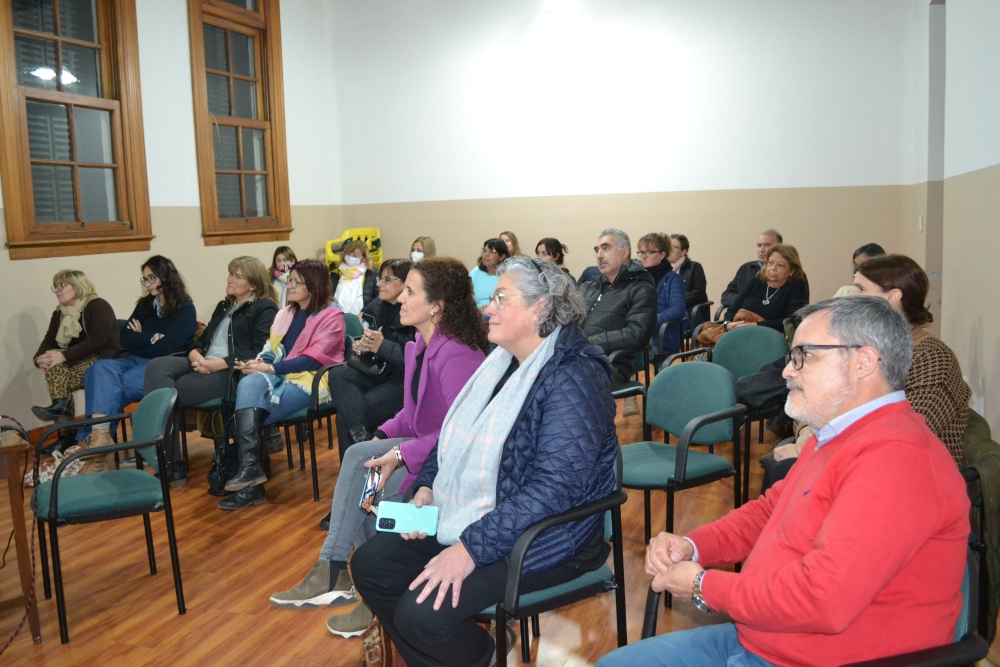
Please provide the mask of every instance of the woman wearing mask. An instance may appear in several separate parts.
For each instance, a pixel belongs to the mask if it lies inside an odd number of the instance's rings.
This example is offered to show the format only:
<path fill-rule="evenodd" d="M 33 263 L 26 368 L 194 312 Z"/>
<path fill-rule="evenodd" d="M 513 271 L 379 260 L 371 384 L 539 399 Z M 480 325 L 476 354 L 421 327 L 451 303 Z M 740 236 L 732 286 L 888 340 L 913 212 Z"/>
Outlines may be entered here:
<path fill-rule="evenodd" d="M 280 246 L 275 249 L 270 270 L 271 281 L 275 292 L 275 299 L 279 308 L 283 308 L 287 305 L 285 296 L 287 287 L 287 280 L 291 268 L 297 260 L 295 253 L 289 246 Z"/>
<path fill-rule="evenodd" d="M 377 297 L 378 289 L 377 281 L 378 275 L 374 269 L 366 242 L 359 240 L 355 240 L 348 243 L 342 252 L 339 273 L 331 274 L 331 283 L 335 302 L 343 311 L 356 315 L 360 313 L 363 307 Z"/>
<path fill-rule="evenodd" d="M 415 263 L 427 258 L 436 257 L 436 246 L 434 240 L 428 236 L 420 236 L 411 245 L 410 257 L 412 262 Z"/>

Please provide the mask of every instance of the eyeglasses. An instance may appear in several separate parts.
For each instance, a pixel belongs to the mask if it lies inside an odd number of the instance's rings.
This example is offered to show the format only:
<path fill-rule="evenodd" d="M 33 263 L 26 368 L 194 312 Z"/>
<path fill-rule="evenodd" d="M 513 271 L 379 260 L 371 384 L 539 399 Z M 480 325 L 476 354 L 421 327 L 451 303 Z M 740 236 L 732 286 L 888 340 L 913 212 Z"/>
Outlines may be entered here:
<path fill-rule="evenodd" d="M 59 283 L 59 284 L 51 286 L 51 288 L 50 288 L 53 293 L 57 293 L 61 291 L 68 286 L 66 283 Z"/>
<path fill-rule="evenodd" d="M 399 278 L 392 276 L 380 276 L 377 280 L 378 283 L 382 283 L 386 284 L 394 281 L 398 281 L 403 282 Z"/>
<path fill-rule="evenodd" d="M 519 293 L 497 294 L 495 293 L 489 297 L 489 302 L 498 310 L 502 310 L 505 306 L 505 300 L 511 297 L 521 296 L 524 297 L 536 297 L 540 295 L 534 294 Z"/>
<path fill-rule="evenodd" d="M 303 281 L 296 280 L 292 278 L 289 278 L 287 282 L 288 287 L 289 286 L 304 286 L 306 283 Z"/>
<path fill-rule="evenodd" d="M 648 257 L 652 255 L 661 253 L 664 251 L 645 251 L 639 250 L 641 251 L 637 251 L 637 256 L 643 259 Z"/>
<path fill-rule="evenodd" d="M 491 248 L 484 248 L 483 250 L 483 254 L 487 254 L 494 255 L 498 254 L 496 250 Z"/>
<path fill-rule="evenodd" d="M 801 370 L 804 364 L 806 352 L 812 350 L 847 349 L 858 349 L 864 346 L 859 345 L 818 345 L 804 344 L 792 348 L 786 357 L 786 361 L 791 363 L 794 370 Z"/>
<path fill-rule="evenodd" d="M 151 275 L 144 276 L 140 278 L 140 285 L 152 285 L 159 278 L 154 274 L 149 274 Z"/>

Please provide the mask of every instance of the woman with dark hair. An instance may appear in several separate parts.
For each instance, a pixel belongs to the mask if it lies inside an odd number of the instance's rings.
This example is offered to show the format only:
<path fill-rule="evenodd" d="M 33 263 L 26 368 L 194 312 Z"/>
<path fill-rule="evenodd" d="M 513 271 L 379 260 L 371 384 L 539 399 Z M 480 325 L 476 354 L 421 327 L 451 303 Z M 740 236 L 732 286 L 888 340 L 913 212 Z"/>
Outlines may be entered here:
<path fill-rule="evenodd" d="M 784 332 L 784 320 L 808 303 L 805 275 L 797 250 L 792 245 L 777 245 L 769 250 L 764 268 L 758 274 L 757 278 L 739 293 L 733 305 L 725 314 L 724 331 L 745 326 L 762 325 Z"/>
<path fill-rule="evenodd" d="M 579 326 L 586 314 L 585 302 L 570 279 L 551 262 L 516 256 L 500 266 L 500 277 L 489 307 L 489 340 L 497 346 L 458 395 L 442 427 L 440 437 L 413 484 L 415 506 L 435 505 L 439 510 L 436 535 L 379 533 L 356 550 L 350 563 L 357 587 L 408 664 L 490 666 L 495 646 L 492 636 L 474 620 L 477 613 L 502 601 L 508 574 L 508 561 L 517 540 L 528 527 L 544 519 L 603 498 L 615 489 L 618 442 L 614 424 L 615 408 L 610 389 L 612 369 L 600 347 L 590 344 Z M 608 554 L 602 516 L 594 516 L 550 528 L 539 536 L 525 555 L 522 594 L 564 583 L 604 565 Z"/>
<path fill-rule="evenodd" d="M 488 304 L 498 279 L 496 272 L 498 265 L 511 255 L 505 242 L 498 238 L 491 238 L 484 243 L 478 264 L 469 274 L 472 281 L 476 305 L 482 312 Z"/>
<path fill-rule="evenodd" d="M 672 267 L 681 277 L 684 284 L 686 299 L 686 308 L 689 309 L 693 306 L 708 301 L 707 292 L 707 281 L 703 267 L 700 263 L 692 260 L 687 256 L 690 247 L 688 238 L 682 234 L 671 234 L 670 239 L 670 251 L 668 260 Z"/>
<path fill-rule="evenodd" d="M 670 245 L 667 235 L 654 232 L 641 237 L 637 244 L 639 258 L 644 268 L 654 279 L 657 292 L 657 304 L 656 335 L 664 323 L 682 320 L 686 309 L 683 280 L 672 268 L 669 262 L 665 261 L 669 253 Z M 680 350 L 680 328 L 676 326 L 666 328 L 663 347 L 669 354 Z"/>
<path fill-rule="evenodd" d="M 557 238 L 547 237 L 540 240 L 536 245 L 536 256 L 538 259 L 550 261 L 559 266 L 575 283 L 575 279 L 563 265 L 565 254 L 569 252 L 566 245 L 561 243 Z"/>
<path fill-rule="evenodd" d="M 859 267 L 865 262 L 872 258 L 886 255 L 886 251 L 879 245 L 875 243 L 868 243 L 855 250 L 852 256 L 852 265 L 853 273 L 856 273 Z M 851 284 L 842 287 L 834 294 L 834 298 L 838 298 L 848 296 L 854 292 L 855 286 Z"/>
<path fill-rule="evenodd" d="M 379 283 L 379 298 L 371 301 L 361 312 L 361 320 L 367 327 L 361 339 L 354 342 L 354 353 L 368 364 L 372 359 L 389 365 L 384 377 L 376 379 L 351 366 L 338 367 L 330 372 L 331 397 L 336 410 L 336 422 L 341 462 L 348 448 L 355 443 L 370 440 L 369 431 L 397 413 L 403 406 L 404 346 L 414 338 L 415 328 L 401 323 L 399 298 L 404 289 L 404 284 L 413 265 L 410 260 L 392 259 L 382 263 Z"/>
<path fill-rule="evenodd" d="M 462 387 L 481 363 L 489 346 L 464 265 L 452 258 L 430 258 L 417 263 L 409 273 L 400 296 L 400 323 L 416 328 L 417 336 L 405 346 L 404 404 L 402 410 L 378 429 L 373 440 L 352 445 L 346 452 L 333 498 L 328 533 L 318 559 L 305 579 L 292 590 L 272 594 L 270 604 L 282 609 L 300 609 L 326 605 L 337 606 L 356 602 L 352 578 L 346 567 L 353 547 L 375 535 L 374 517 L 358 508 L 368 468 L 380 467 L 382 500 L 399 501 L 410 486 L 439 438 L 442 421 Z M 352 613 L 330 617 L 326 626 L 333 633 L 345 637 L 357 636 L 370 624 L 372 613 L 363 602 Z"/>
<path fill-rule="evenodd" d="M 83 376 L 87 411 L 94 418 L 120 413 L 125 406 L 143 398 L 145 370 L 152 359 L 171 355 L 185 349 L 195 332 L 197 325 L 195 307 L 186 290 L 184 282 L 172 261 L 156 254 L 142 265 L 142 277 L 139 281 L 146 293 L 138 300 L 134 310 L 120 334 L 122 344 L 129 356 L 125 359 L 109 359 L 98 361 Z M 78 430 L 77 441 L 86 441 L 88 448 L 111 445 L 117 422 L 94 425 L 92 433 L 87 427 Z M 105 471 L 108 467 L 107 456 L 87 458 L 81 473 Z"/>
<path fill-rule="evenodd" d="M 277 313 L 262 351 L 251 361 L 235 361 L 233 366 L 245 375 L 237 387 L 233 434 L 237 449 L 239 469 L 225 484 L 223 489 L 234 494 L 218 502 L 220 509 L 236 510 L 266 502 L 265 474 L 260 462 L 262 430 L 264 426 L 277 422 L 309 405 L 315 372 L 324 366 L 344 362 L 344 313 L 330 302 L 330 280 L 326 265 L 316 259 L 296 262 L 289 276 L 287 295 L 289 305 Z M 319 387 L 320 403 L 330 400 L 328 381 L 324 376 Z"/>
<path fill-rule="evenodd" d="M 274 252 L 270 269 L 270 274 L 273 287 L 275 291 L 275 299 L 279 308 L 283 308 L 287 305 L 285 296 L 287 287 L 287 281 L 291 268 L 297 260 L 295 253 L 289 246 L 278 246 Z"/>
<path fill-rule="evenodd" d="M 367 242 L 357 239 L 349 242 L 341 253 L 341 261 L 337 272 L 331 274 L 330 278 L 335 302 L 343 311 L 357 315 L 363 307 L 375 299 L 378 293 L 378 274 L 374 269 Z"/>
<path fill-rule="evenodd" d="M 910 323 L 915 351 L 906 379 L 905 388 L 906 397 L 915 411 L 924 416 L 929 428 L 946 446 L 959 468 L 963 465 L 963 438 L 968 422 L 968 407 L 971 391 L 965 382 L 957 358 L 946 344 L 926 331 L 925 327 L 933 322 L 933 317 L 926 305 L 929 283 L 928 275 L 914 260 L 904 255 L 894 254 L 872 257 L 859 266 L 855 275 L 853 295 L 877 296 L 887 300 Z"/>
<path fill-rule="evenodd" d="M 194 407 L 211 400 L 225 397 L 227 387 L 228 372 L 238 360 L 251 359 L 261 350 L 266 342 L 278 308 L 268 270 L 256 257 L 242 256 L 233 259 L 229 264 L 224 298 L 218 303 L 207 326 L 194 343 L 186 356 L 168 356 L 152 360 L 145 371 L 144 390 L 146 394 L 160 388 L 175 388 L 178 394 L 177 405 L 183 408 Z M 235 472 L 236 450 L 222 434 L 204 433 L 216 443 L 217 459 L 209 476 L 209 493 L 221 496 L 223 483 Z M 180 455 L 179 440 L 175 432 L 173 445 L 174 481 L 186 478 L 186 469 Z M 224 451 L 224 442 L 229 450 Z"/>

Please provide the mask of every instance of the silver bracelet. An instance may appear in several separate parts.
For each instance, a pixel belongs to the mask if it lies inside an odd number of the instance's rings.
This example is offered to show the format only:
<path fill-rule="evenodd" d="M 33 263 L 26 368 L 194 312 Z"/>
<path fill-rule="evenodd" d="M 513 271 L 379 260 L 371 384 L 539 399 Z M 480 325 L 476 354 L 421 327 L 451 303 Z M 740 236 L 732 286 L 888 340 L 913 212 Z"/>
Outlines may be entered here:
<path fill-rule="evenodd" d="M 396 445 L 393 449 L 396 458 L 397 464 L 396 465 L 406 467 L 402 457 L 400 447 Z"/>

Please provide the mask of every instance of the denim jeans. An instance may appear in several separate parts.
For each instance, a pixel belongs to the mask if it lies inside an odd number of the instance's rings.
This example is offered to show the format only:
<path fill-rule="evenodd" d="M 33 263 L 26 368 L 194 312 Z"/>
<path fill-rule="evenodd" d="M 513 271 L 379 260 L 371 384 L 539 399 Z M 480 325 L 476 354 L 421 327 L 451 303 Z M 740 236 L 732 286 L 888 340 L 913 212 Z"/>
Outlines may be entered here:
<path fill-rule="evenodd" d="M 735 626 L 730 622 L 659 635 L 618 649 L 606 655 L 597 663 L 596 667 L 630 667 L 634 665 L 670 667 L 711 667 L 724 665 L 728 667 L 774 667 L 771 663 L 746 650 L 739 642 Z"/>
<path fill-rule="evenodd" d="M 334 490 L 330 522 L 327 536 L 320 553 L 320 560 L 337 561 L 348 561 L 353 547 L 360 545 L 375 535 L 375 512 L 368 514 L 358 507 L 368 470 L 363 464 L 372 458 L 382 456 L 407 439 L 405 437 L 357 443 L 348 449 L 340 468 L 339 478 Z M 407 470 L 401 466 L 388 478 L 379 501 L 400 501 L 403 495 L 399 488 Z"/>
<path fill-rule="evenodd" d="M 94 363 L 84 374 L 84 383 L 86 410 L 88 417 L 94 414 L 109 415 L 120 413 L 126 405 L 141 400 L 144 394 L 144 377 L 146 368 L 151 360 L 139 357 L 131 357 L 127 359 L 103 359 Z M 90 427 L 83 427 L 77 433 L 77 441 L 84 441 L 91 431 Z M 111 434 L 115 433 L 117 421 L 110 424 Z"/>
<path fill-rule="evenodd" d="M 237 386 L 235 409 L 240 410 L 250 408 L 257 408 L 265 410 L 270 414 L 264 424 L 270 424 L 281 421 L 299 410 L 309 407 L 311 395 L 300 387 L 290 382 L 286 382 L 279 403 L 274 403 L 270 400 L 269 385 L 261 373 L 254 373 L 244 377 Z"/>

